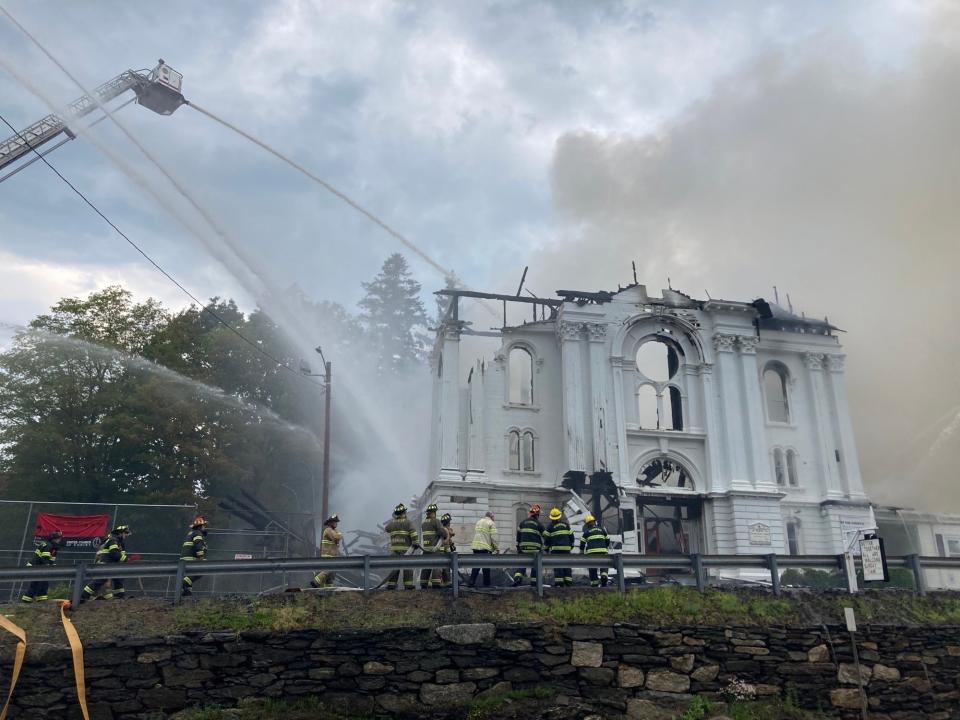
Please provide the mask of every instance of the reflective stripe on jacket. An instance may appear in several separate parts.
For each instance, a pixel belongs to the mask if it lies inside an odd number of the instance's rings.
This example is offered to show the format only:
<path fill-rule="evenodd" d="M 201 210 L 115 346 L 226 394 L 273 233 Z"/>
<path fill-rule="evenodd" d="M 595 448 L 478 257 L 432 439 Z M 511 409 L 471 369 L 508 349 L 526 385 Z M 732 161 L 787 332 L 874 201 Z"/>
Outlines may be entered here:
<path fill-rule="evenodd" d="M 331 557 L 339 554 L 339 546 L 342 539 L 342 534 L 329 526 L 324 528 L 321 543 L 321 556 Z"/>
<path fill-rule="evenodd" d="M 492 553 L 497 551 L 498 547 L 496 536 L 497 536 L 497 530 L 493 520 L 487 517 L 483 517 L 476 522 L 475 533 L 471 546 L 473 550 L 486 550 Z"/>
<path fill-rule="evenodd" d="M 205 559 L 207 548 L 207 542 L 204 533 L 191 529 L 187 534 L 186 539 L 182 545 L 181 555 L 181 559 L 186 560 L 200 560 Z"/>
<path fill-rule="evenodd" d="M 608 554 L 609 542 L 609 536 L 603 527 L 597 524 L 591 524 L 586 526 L 582 534 L 580 542 L 580 552 L 583 554 Z"/>
<path fill-rule="evenodd" d="M 569 524 L 562 520 L 557 521 L 552 521 L 547 529 L 544 533 L 544 536 L 548 550 L 553 553 L 568 553 L 572 552 L 574 544 L 574 536 Z"/>
<path fill-rule="evenodd" d="M 436 517 L 424 519 L 421 524 L 422 542 L 422 548 L 424 553 L 436 552 L 438 543 L 444 538 L 444 528 Z"/>
<path fill-rule="evenodd" d="M 413 545 L 417 543 L 417 533 L 412 523 L 405 517 L 401 517 L 393 520 L 386 525 L 385 530 L 390 535 L 390 548 L 392 553 L 404 553 Z"/>
<path fill-rule="evenodd" d="M 28 563 L 28 566 L 37 565 L 37 566 L 52 565 L 56 563 L 57 549 L 51 542 L 44 540 L 35 550 L 33 563 Z"/>
<path fill-rule="evenodd" d="M 95 564 L 126 562 L 127 558 L 123 542 L 119 537 L 111 534 L 96 552 L 95 557 Z"/>
<path fill-rule="evenodd" d="M 517 531 L 517 546 L 520 553 L 535 553 L 541 551 L 544 545 L 544 528 L 536 518 L 532 517 L 528 517 L 519 523 Z"/>

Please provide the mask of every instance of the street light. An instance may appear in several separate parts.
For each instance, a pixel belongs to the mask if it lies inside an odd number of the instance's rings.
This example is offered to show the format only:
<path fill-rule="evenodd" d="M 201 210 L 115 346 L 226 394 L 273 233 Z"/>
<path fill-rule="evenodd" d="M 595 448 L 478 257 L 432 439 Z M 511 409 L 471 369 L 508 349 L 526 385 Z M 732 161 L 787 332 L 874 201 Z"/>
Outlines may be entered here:
<path fill-rule="evenodd" d="M 305 360 L 300 360 L 300 370 L 302 374 L 312 377 L 324 377 L 323 387 L 325 398 L 324 421 L 324 443 L 323 456 L 321 513 L 323 522 L 329 517 L 330 454 L 331 391 L 332 387 L 332 363 L 326 360 L 323 354 L 321 346 L 317 346 L 315 350 L 320 356 L 324 363 L 325 371 L 322 375 L 311 373 L 309 364 Z"/>

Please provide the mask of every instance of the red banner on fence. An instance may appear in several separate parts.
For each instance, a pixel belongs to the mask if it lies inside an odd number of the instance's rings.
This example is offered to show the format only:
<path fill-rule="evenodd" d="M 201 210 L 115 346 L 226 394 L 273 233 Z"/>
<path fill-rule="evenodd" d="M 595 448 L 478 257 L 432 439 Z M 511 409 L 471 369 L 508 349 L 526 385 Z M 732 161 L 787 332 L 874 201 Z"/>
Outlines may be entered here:
<path fill-rule="evenodd" d="M 58 515 L 42 512 L 38 514 L 35 532 L 35 540 L 43 540 L 54 530 L 59 530 L 64 534 L 62 548 L 93 548 L 107 535 L 110 516 L 106 514 L 86 516 Z"/>

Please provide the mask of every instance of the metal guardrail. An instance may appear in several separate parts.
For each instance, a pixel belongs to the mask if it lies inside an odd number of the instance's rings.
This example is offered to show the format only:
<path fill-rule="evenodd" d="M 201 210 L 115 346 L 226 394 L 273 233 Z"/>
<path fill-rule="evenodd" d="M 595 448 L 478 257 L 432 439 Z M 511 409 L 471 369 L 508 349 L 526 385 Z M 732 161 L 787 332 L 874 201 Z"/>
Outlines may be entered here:
<path fill-rule="evenodd" d="M 506 555 L 436 553 L 427 555 L 349 556 L 313 558 L 283 558 L 264 560 L 245 560 L 115 564 L 81 564 L 64 567 L 0 568 L 0 581 L 64 580 L 73 582 L 73 603 L 79 603 L 83 586 L 92 579 L 163 577 L 174 578 L 173 602 L 180 603 L 182 578 L 186 575 L 282 574 L 299 571 L 361 571 L 363 576 L 363 591 L 371 591 L 371 570 L 400 570 L 445 569 L 450 571 L 454 596 L 460 595 L 460 571 L 476 568 L 505 569 L 537 569 L 536 587 L 538 596 L 543 596 L 544 569 L 553 568 L 607 568 L 616 571 L 616 582 L 621 592 L 626 591 L 626 570 L 678 570 L 692 574 L 699 591 L 706 590 L 710 570 L 733 569 L 761 570 L 768 574 L 773 592 L 780 595 L 780 570 L 787 568 L 810 568 L 845 571 L 844 555 L 781 556 L 777 555 L 667 555 L 655 556 L 634 554 L 584 555 Z M 960 558 L 908 555 L 887 558 L 888 567 L 910 569 L 913 574 L 916 592 L 923 594 L 927 590 L 923 577 L 923 569 L 960 569 Z"/>

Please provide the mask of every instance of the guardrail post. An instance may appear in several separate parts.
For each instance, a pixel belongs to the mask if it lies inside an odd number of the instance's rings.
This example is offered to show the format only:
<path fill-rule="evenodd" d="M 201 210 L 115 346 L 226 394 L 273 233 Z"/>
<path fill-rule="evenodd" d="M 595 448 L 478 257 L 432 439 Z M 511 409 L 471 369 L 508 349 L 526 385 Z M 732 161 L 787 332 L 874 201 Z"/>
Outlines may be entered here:
<path fill-rule="evenodd" d="M 74 579 L 74 583 L 71 600 L 72 607 L 76 608 L 79 607 L 82 597 L 83 587 L 85 586 L 86 566 L 83 562 L 76 566 Z"/>
<path fill-rule="evenodd" d="M 617 578 L 618 588 L 621 593 L 626 593 L 626 581 L 624 572 L 623 555 L 619 553 L 614 555 L 614 566 L 617 572 Z"/>
<path fill-rule="evenodd" d="M 781 595 L 781 590 L 777 558 L 776 554 L 767 554 L 766 558 L 771 577 L 771 583 L 773 594 L 777 596 Z"/>
<path fill-rule="evenodd" d="M 369 555 L 363 555 L 363 589 L 364 593 L 368 593 L 370 590 L 370 560 Z"/>
<path fill-rule="evenodd" d="M 183 580 L 185 576 L 185 562 L 182 558 L 178 560 L 177 566 L 177 570 L 174 590 L 173 588 L 174 596 L 173 601 L 175 605 L 179 605 L 182 599 L 182 592 Z"/>
<path fill-rule="evenodd" d="M 926 593 L 926 585 L 921 564 L 919 555 L 915 554 L 911 554 L 904 557 L 913 574 L 915 589 L 918 594 L 922 595 Z"/>
<path fill-rule="evenodd" d="M 544 570 L 542 560 L 542 550 L 541 552 L 537 552 L 534 558 L 534 567 L 537 577 L 536 581 L 537 595 L 542 598 L 543 594 L 543 574 Z"/>
<path fill-rule="evenodd" d="M 451 580 L 453 597 L 456 598 L 459 594 L 460 579 L 459 570 L 459 562 L 458 553 L 454 551 L 455 552 L 450 553 L 450 564 Z"/>
<path fill-rule="evenodd" d="M 699 592 L 704 592 L 706 586 L 703 563 L 701 555 L 698 553 L 692 553 L 690 557 L 696 581 L 696 585 Z"/>

